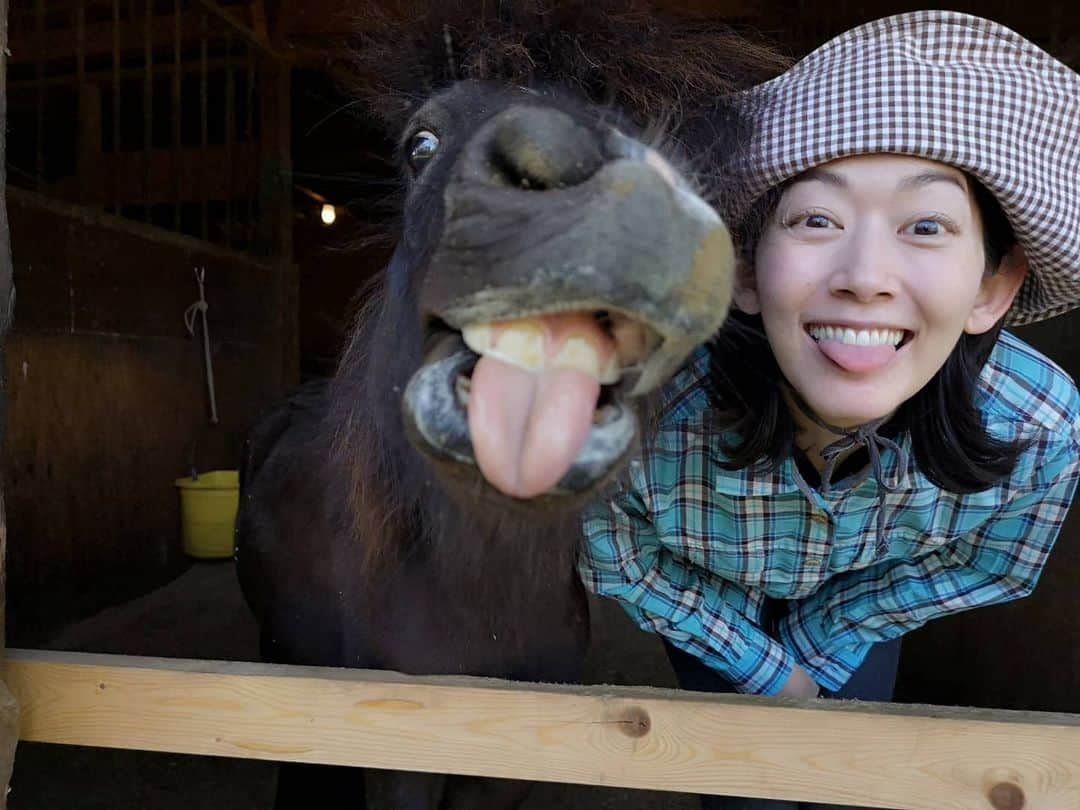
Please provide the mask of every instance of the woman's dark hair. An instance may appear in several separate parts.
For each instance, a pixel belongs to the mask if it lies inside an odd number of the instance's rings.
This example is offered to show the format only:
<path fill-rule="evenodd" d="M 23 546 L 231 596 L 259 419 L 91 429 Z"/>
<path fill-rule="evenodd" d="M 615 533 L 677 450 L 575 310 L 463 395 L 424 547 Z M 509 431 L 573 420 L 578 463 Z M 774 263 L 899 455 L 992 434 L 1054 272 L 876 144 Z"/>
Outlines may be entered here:
<path fill-rule="evenodd" d="M 902 405 L 882 433 L 895 435 L 907 429 L 911 435 L 914 458 L 920 470 L 939 488 L 960 494 L 984 490 L 1010 474 L 1027 443 L 998 440 L 987 432 L 975 403 L 976 382 L 1002 330 L 1004 318 L 986 333 L 975 335 L 964 333 L 934 378 Z M 773 467 L 794 452 L 795 425 L 782 396 L 783 377 L 766 338 L 761 318 L 733 310 L 717 336 L 710 343 L 710 397 L 718 412 L 721 426 L 737 435 L 739 441 L 723 449 L 729 458 L 725 466 L 735 470 L 765 461 Z M 970 175 L 968 179 L 982 219 L 987 272 L 995 272 L 1016 241 L 1011 225 L 993 195 Z M 783 192 L 778 187 L 759 199 L 743 221 L 739 233 L 745 259 L 751 260 L 759 239 Z"/>

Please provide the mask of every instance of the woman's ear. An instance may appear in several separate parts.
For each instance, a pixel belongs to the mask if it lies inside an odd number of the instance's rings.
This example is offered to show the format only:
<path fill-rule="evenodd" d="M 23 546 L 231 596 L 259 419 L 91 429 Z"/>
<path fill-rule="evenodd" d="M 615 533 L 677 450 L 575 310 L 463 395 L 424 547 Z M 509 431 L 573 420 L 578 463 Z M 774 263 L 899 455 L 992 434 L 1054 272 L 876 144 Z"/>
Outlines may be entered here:
<path fill-rule="evenodd" d="M 733 294 L 733 300 L 738 309 L 745 314 L 751 315 L 760 314 L 761 311 L 753 265 L 745 259 L 739 258 L 736 265 Z"/>
<path fill-rule="evenodd" d="M 984 275 L 980 292 L 966 323 L 964 331 L 969 334 L 983 334 L 991 328 L 1006 314 L 1029 271 L 1027 259 L 1022 247 L 1017 244 L 1003 257 L 997 269 Z"/>

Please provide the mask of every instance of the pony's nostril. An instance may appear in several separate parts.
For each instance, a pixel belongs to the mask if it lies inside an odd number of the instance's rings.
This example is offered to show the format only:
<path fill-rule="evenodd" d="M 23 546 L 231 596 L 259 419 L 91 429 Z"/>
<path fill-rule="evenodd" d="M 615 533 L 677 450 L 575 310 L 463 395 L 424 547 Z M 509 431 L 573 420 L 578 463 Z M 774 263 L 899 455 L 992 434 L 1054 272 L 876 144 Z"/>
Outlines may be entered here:
<path fill-rule="evenodd" d="M 546 189 L 572 186 L 583 182 L 598 170 L 604 161 L 595 135 L 561 111 L 534 107 L 515 107 L 500 115 L 492 135 L 489 157 L 509 184 L 530 189 Z"/>

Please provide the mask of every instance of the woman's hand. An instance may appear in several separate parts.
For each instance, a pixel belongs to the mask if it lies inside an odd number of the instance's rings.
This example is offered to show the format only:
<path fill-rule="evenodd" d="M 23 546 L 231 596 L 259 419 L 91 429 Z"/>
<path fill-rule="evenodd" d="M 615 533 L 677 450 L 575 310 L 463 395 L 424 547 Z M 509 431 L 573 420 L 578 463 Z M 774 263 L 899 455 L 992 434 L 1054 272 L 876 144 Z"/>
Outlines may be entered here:
<path fill-rule="evenodd" d="M 818 697 L 820 687 L 801 666 L 795 664 L 785 684 L 778 694 L 779 696 L 806 699 Z"/>

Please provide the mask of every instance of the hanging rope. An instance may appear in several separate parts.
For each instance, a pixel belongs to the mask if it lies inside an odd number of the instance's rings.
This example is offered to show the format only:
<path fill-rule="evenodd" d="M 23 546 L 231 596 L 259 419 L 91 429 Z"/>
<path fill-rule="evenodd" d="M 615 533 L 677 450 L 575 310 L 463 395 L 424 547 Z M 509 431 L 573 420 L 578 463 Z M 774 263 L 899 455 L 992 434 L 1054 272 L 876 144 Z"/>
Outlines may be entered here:
<path fill-rule="evenodd" d="M 201 314 L 202 320 L 203 343 L 206 379 L 210 406 L 210 424 L 218 424 L 218 419 L 208 325 L 206 314 L 208 307 L 205 297 L 204 286 L 205 268 L 197 267 L 194 271 L 199 291 L 199 299 L 185 310 L 184 319 L 189 335 L 195 338 L 195 325 L 197 317 Z"/>

